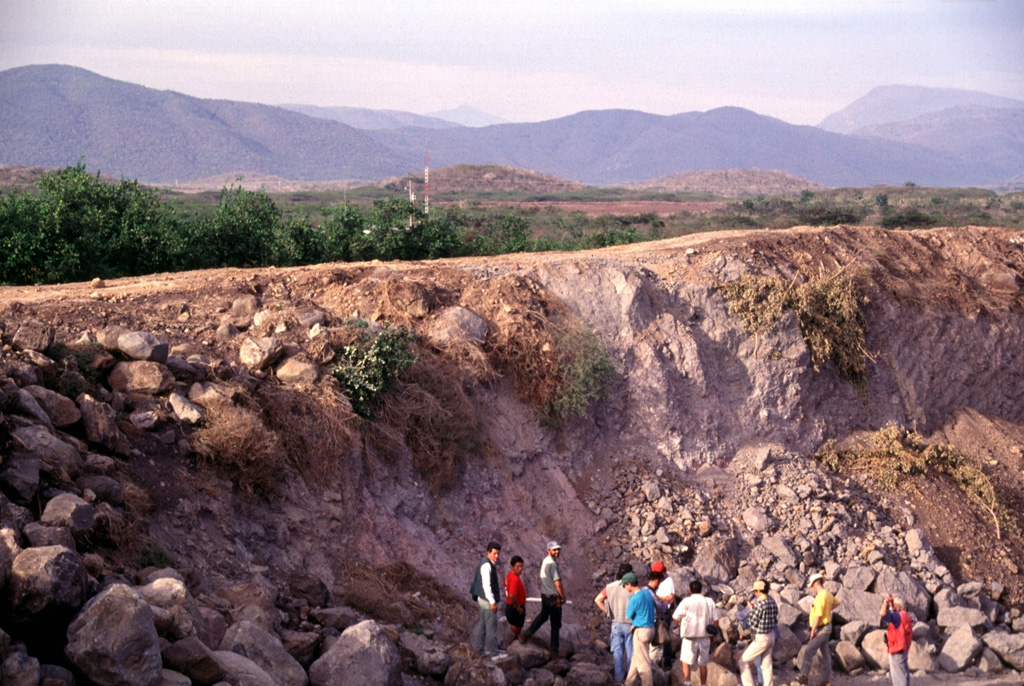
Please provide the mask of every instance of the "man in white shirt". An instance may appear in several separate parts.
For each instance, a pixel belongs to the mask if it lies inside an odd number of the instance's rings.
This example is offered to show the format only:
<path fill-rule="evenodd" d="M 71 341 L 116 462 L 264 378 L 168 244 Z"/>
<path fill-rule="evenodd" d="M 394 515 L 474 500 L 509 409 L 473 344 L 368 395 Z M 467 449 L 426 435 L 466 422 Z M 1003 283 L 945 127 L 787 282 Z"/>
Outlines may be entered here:
<path fill-rule="evenodd" d="M 673 579 L 668 573 L 663 562 L 657 561 L 651 565 L 651 571 L 662 575 L 662 579 L 657 590 L 658 611 L 659 615 L 664 621 L 667 627 L 671 610 L 676 597 Z M 652 646 L 650 650 L 651 662 L 667 669 L 671 669 L 672 653 L 672 644 Z"/>
<path fill-rule="evenodd" d="M 717 627 L 720 613 L 712 600 L 702 595 L 702 583 L 694 579 L 689 585 L 690 595 L 681 602 L 671 617 L 680 627 L 680 634 L 682 638 L 680 656 L 685 686 L 691 686 L 691 669 L 693 665 L 699 666 L 700 682 L 702 686 L 706 685 L 710 652 L 710 637 L 707 631 L 709 624 Z"/>

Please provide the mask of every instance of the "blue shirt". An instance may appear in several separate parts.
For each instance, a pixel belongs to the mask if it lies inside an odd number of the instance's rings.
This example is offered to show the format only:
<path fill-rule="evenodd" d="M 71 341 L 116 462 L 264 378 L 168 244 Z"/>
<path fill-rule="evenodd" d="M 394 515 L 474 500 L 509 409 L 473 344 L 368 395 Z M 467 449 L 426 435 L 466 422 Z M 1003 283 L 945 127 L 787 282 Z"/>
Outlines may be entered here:
<path fill-rule="evenodd" d="M 633 627 L 638 628 L 651 628 L 655 625 L 656 609 L 654 595 L 651 591 L 650 586 L 633 594 L 628 604 L 626 612 L 626 616 L 631 622 Z"/>

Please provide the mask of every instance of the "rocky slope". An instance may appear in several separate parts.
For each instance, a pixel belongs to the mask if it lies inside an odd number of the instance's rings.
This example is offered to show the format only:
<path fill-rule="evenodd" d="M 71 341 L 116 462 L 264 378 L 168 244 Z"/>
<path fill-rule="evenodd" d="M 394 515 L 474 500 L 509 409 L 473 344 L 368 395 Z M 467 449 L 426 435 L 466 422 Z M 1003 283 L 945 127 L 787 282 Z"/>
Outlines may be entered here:
<path fill-rule="evenodd" d="M 282 270 L 196 272 L 85 284 L 0 290 L 4 446 L 0 466 L 0 590 L 4 605 L 0 651 L 4 678 L 77 678 L 80 683 L 331 683 L 610 683 L 601 621 L 589 602 L 618 562 L 665 560 L 679 586 L 696 574 L 720 587 L 727 608 L 759 574 L 775 583 L 786 628 L 777 661 L 794 658 L 806 631 L 805 578 L 820 567 L 844 602 L 840 666 L 853 675 L 879 668 L 878 635 L 871 631 L 880 593 L 903 592 L 920 620 L 917 669 L 984 674 L 1024 667 L 1022 506 L 1024 502 L 1023 242 L 1006 229 L 967 229 L 896 233 L 862 227 L 704 235 L 590 253 L 526 255 L 432 263 L 329 265 Z M 515 648 L 506 660 L 484 664 L 467 647 L 469 570 L 490 538 L 527 559 L 526 584 L 533 594 L 545 540 L 560 540 L 569 597 L 563 655 L 551 660 L 539 643 Z M 867 365 L 864 385 L 854 386 L 828 361 L 816 373 L 800 317 L 789 311 L 764 334 L 749 335 L 716 286 L 750 276 L 773 276 L 793 285 L 836 270 L 855 276 L 865 297 Z M 891 422 L 950 445 L 982 466 L 1011 513 L 997 540 L 990 516 L 940 474 L 887 493 L 875 474 L 837 475 L 807 456 L 831 438 L 852 446 Z M 419 333 L 418 362 L 408 369 L 375 421 L 359 420 L 326 365 L 351 340 L 352 319 L 405 326 Z M 527 401 L 552 354 L 551 332 L 575 322 L 598 334 L 617 367 L 608 395 L 581 417 L 552 425 Z M 716 656 L 715 683 L 731 683 L 732 649 Z"/>

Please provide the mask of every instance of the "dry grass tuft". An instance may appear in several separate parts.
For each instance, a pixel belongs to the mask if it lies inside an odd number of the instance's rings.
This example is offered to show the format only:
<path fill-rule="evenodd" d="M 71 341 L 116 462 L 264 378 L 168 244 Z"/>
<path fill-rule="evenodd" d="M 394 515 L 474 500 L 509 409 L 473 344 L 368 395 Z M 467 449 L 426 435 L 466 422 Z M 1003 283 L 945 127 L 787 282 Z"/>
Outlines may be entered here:
<path fill-rule="evenodd" d="M 320 386 L 304 389 L 268 382 L 263 384 L 256 390 L 255 401 L 259 406 L 269 430 L 277 435 L 284 447 L 285 459 L 289 465 L 314 484 L 322 485 L 338 477 L 352 450 L 357 419 L 348 400 L 328 387 Z"/>
<path fill-rule="evenodd" d="M 277 492 L 286 458 L 284 444 L 276 432 L 267 427 L 257 412 L 241 407 L 224 405 L 208 408 L 206 423 L 193 434 L 193 447 L 200 463 L 210 465 L 229 478 L 244 491 L 260 495 L 272 495 Z"/>

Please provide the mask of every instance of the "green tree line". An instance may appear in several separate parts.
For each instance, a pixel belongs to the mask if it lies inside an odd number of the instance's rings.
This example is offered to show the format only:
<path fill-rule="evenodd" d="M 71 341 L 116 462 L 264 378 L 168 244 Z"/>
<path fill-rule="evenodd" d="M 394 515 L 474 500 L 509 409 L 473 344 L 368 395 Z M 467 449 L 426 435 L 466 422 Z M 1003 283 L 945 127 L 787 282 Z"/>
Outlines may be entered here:
<path fill-rule="evenodd" d="M 286 216 L 266 193 L 235 187 L 223 189 L 213 214 L 185 219 L 154 190 L 127 179 L 111 184 L 92 174 L 81 163 L 47 175 L 38 182 L 34 193 L 15 190 L 0 196 L 0 284 L 55 283 L 173 271 L 225 267 L 291 266 L 334 261 L 413 260 L 558 249 L 569 250 L 634 242 L 648 238 L 633 226 L 617 225 L 584 235 L 568 229 L 556 236 L 532 238 L 530 222 L 518 213 L 473 218 L 454 207 L 426 216 L 405 198 L 381 199 L 365 210 L 347 203 L 319 209 L 314 220 L 310 215 Z"/>

